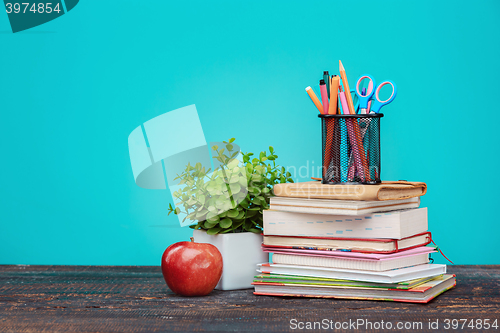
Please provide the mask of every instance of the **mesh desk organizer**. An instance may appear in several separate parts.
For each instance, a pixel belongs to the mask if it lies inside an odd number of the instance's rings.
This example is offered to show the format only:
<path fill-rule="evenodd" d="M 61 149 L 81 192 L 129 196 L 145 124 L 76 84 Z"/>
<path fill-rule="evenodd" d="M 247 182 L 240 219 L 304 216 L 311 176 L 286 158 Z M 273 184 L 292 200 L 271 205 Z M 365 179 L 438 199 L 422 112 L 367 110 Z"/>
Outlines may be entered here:
<path fill-rule="evenodd" d="M 380 121 L 383 116 L 383 113 L 371 113 L 369 114 L 349 114 L 345 115 L 333 114 L 321 114 L 317 116 L 321 118 L 322 124 L 322 153 L 323 165 L 322 184 L 377 184 L 381 182 L 380 178 L 381 166 L 380 131 Z"/>

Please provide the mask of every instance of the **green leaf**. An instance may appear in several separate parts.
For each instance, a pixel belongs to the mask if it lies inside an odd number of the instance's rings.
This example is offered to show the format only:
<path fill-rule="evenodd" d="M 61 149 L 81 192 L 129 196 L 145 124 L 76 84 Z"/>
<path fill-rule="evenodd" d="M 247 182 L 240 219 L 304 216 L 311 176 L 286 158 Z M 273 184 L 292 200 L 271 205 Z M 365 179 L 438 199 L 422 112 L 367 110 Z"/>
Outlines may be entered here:
<path fill-rule="evenodd" d="M 210 223 L 215 223 L 219 222 L 219 217 L 217 216 L 212 216 L 208 218 L 207 221 L 212 222 Z"/>
<path fill-rule="evenodd" d="M 213 148 L 212 149 L 215 151 L 219 148 L 217 147 L 219 146 L 215 145 L 211 147 Z"/>
<path fill-rule="evenodd" d="M 248 231 L 250 229 L 254 227 L 254 225 L 250 220 L 246 220 L 243 227 L 244 227 L 244 229 Z"/>
<path fill-rule="evenodd" d="M 234 230 L 235 230 L 241 227 L 245 221 L 244 220 L 240 222 L 233 223 L 232 228 Z"/>
<path fill-rule="evenodd" d="M 208 221 L 205 221 L 203 226 L 205 227 L 203 228 L 210 229 L 216 226 L 219 222 L 211 222 L 207 220 Z"/>
<path fill-rule="evenodd" d="M 262 233 L 262 230 L 254 228 L 251 228 L 247 230 L 254 233 L 258 233 L 258 234 Z"/>
<path fill-rule="evenodd" d="M 267 170 L 264 166 L 260 165 L 258 165 L 255 167 L 255 171 L 260 174 L 264 174 Z"/>
<path fill-rule="evenodd" d="M 273 146 L 269 146 L 269 150 L 271 153 L 272 155 L 274 153 L 274 149 Z"/>
<path fill-rule="evenodd" d="M 242 186 L 246 186 L 247 184 L 247 178 L 243 176 L 241 177 L 239 177 L 238 183 Z"/>
<path fill-rule="evenodd" d="M 263 177 L 257 174 L 253 174 L 251 180 L 255 182 L 260 182 L 264 179 L 261 178 Z"/>
<path fill-rule="evenodd" d="M 218 228 L 214 228 L 207 230 L 207 234 L 210 235 L 214 235 L 220 232 L 221 230 L 221 228 L 217 227 Z"/>
<path fill-rule="evenodd" d="M 207 198 L 203 195 L 199 195 L 197 198 L 199 203 L 201 203 L 203 205 L 205 203 L 206 199 Z"/>
<path fill-rule="evenodd" d="M 249 203 L 248 199 L 246 197 L 244 200 L 240 202 L 239 207 L 243 207 L 241 208 L 246 209 Z"/>
<path fill-rule="evenodd" d="M 232 224 L 232 220 L 228 218 L 224 218 L 224 219 L 220 221 L 219 225 L 223 228 L 226 229 L 224 228 L 229 228 Z"/>
<path fill-rule="evenodd" d="M 239 213 L 236 209 L 232 209 L 234 210 L 231 210 L 227 212 L 227 216 L 230 218 L 236 218 L 239 214 Z"/>
<path fill-rule="evenodd" d="M 235 138 L 231 138 L 230 140 L 229 138 L 229 143 L 231 143 L 235 141 Z"/>
<path fill-rule="evenodd" d="M 257 210 L 247 210 L 246 215 L 247 218 L 254 216 L 258 213 Z"/>

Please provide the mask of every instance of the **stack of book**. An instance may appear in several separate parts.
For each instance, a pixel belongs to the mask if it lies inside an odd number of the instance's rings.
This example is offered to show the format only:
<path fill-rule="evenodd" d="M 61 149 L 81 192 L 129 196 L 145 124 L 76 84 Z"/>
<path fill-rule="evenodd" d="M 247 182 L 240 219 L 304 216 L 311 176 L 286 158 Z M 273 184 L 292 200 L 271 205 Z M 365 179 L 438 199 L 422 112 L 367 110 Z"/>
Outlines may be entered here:
<path fill-rule="evenodd" d="M 321 196 L 322 199 L 309 198 L 304 194 L 271 197 L 270 209 L 264 212 L 263 250 L 272 254 L 271 263 L 258 264 L 257 271 L 262 274 L 256 275 L 253 283 L 256 295 L 392 300 L 392 301 L 426 303 L 456 285 L 455 275 L 446 274 L 446 265 L 429 263 L 429 255 L 436 252 L 435 247 L 425 246 L 431 242 L 431 233 L 428 230 L 427 208 L 419 208 L 421 196 L 425 191 L 411 195 L 399 195 L 390 200 L 335 200 L 335 195 Z M 276 185 L 275 194 L 281 193 L 279 186 L 297 186 L 288 184 Z"/>

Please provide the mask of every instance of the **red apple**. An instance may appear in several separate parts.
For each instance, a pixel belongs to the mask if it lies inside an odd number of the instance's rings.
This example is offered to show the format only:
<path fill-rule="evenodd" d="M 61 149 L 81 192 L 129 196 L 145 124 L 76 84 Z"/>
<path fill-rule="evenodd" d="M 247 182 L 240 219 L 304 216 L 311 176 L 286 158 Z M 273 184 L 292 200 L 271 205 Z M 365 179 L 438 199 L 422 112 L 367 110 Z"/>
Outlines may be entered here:
<path fill-rule="evenodd" d="M 220 279 L 222 273 L 223 263 L 222 257 L 218 249 L 213 245 L 206 243 L 195 243 L 193 237 L 190 243 L 186 241 L 173 244 L 168 247 L 163 254 L 161 265 L 163 276 L 169 288 L 174 292 L 183 296 L 204 296 L 209 294 L 215 287 Z"/>

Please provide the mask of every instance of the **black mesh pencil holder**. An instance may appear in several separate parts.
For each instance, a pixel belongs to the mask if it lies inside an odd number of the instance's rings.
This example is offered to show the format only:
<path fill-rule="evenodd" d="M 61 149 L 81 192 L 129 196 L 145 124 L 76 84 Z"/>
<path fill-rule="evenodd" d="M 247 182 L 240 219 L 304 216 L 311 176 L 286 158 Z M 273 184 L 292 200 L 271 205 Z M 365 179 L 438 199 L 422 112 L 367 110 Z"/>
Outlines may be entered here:
<path fill-rule="evenodd" d="M 377 184 L 381 182 L 380 178 L 381 164 L 380 133 L 380 120 L 384 115 L 379 113 L 369 114 L 329 115 L 318 114 L 322 121 L 322 155 L 323 165 L 322 184 Z"/>

